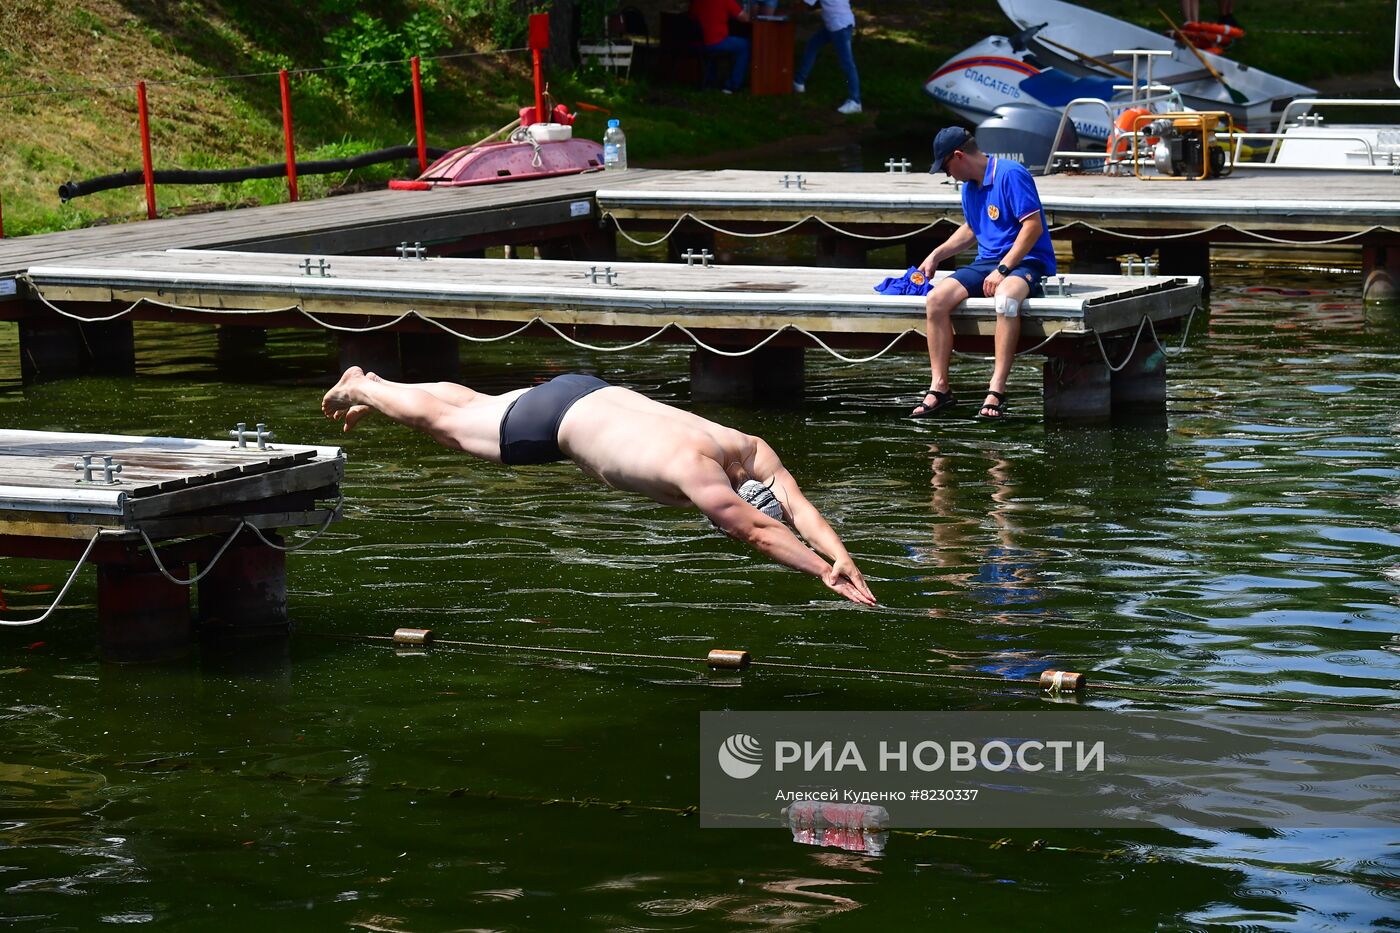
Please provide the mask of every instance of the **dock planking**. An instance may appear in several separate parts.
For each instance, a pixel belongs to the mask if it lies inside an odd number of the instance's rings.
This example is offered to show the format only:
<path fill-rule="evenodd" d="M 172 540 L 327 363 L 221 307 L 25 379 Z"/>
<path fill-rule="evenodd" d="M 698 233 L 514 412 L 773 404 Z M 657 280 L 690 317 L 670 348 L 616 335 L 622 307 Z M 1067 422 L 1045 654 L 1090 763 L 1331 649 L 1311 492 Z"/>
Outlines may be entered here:
<path fill-rule="evenodd" d="M 1223 225 L 1241 231 L 1291 231 L 1301 234 L 1357 233 L 1379 227 L 1400 231 L 1400 176 L 1313 171 L 1241 172 L 1208 181 L 1156 182 L 1093 173 L 1040 176 L 1035 181 L 1051 226 L 1081 223 L 1125 233 L 1212 230 Z M 669 225 L 688 212 L 714 222 L 789 224 L 815 215 L 834 224 L 921 225 L 938 220 L 962 223 L 959 187 L 941 176 L 924 173 L 804 173 L 802 188 L 782 183 L 791 173 L 726 170 L 709 172 L 674 172 L 616 186 L 606 177 L 596 193 L 599 211 L 618 219 Z"/>
<path fill-rule="evenodd" d="M 205 527 L 227 527 L 230 518 L 272 512 L 293 514 L 277 504 L 289 494 L 315 492 L 319 498 L 334 498 L 344 471 L 344 457 L 340 448 L 286 445 L 265 449 L 197 439 L 0 430 L 0 536 L 87 538 L 98 528 L 132 537 L 147 519 L 183 519 L 187 534 Z M 92 455 L 99 464 L 104 455 L 123 466 L 114 484 L 103 483 L 98 468 L 92 482 L 84 482 L 74 465 L 84 455 Z M 317 523 L 306 508 L 302 521 L 284 521 L 288 525 Z"/>
<path fill-rule="evenodd" d="M 596 223 L 592 195 L 601 182 L 602 173 L 585 174 L 470 187 L 421 191 L 378 190 L 320 199 L 84 228 L 75 230 L 0 239 L 0 280 L 9 279 L 32 265 L 141 249 L 198 248 L 235 248 L 330 255 L 388 249 L 404 241 L 457 242 L 474 236 L 509 242 L 513 234 L 529 235 L 533 229 L 569 223 Z M 624 178 L 609 180 L 610 187 L 622 187 L 670 173 L 633 169 Z"/>
<path fill-rule="evenodd" d="M 455 328 L 492 322 L 518 324 L 539 318 L 551 323 L 606 331 L 611 328 L 659 328 L 671 323 L 710 331 L 766 333 L 792 326 L 830 337 L 838 345 L 860 337 L 885 337 L 923 328 L 924 300 L 917 296 L 885 296 L 872 291 L 876 283 L 903 270 L 853 270 L 798 266 L 712 266 L 646 263 L 456 259 L 403 260 L 368 257 L 338 257 L 330 277 L 303 274 L 298 256 L 226 251 L 173 250 L 95 257 L 80 264 L 31 267 L 23 284 L 59 307 L 66 302 L 126 306 L 146 298 L 160 303 L 136 309 L 143 319 L 166 319 L 204 311 L 226 322 L 242 311 L 253 322 L 268 312 L 295 306 L 318 318 L 369 327 L 412 311 Z M 1037 341 L 1053 334 L 1076 337 L 1135 329 L 1145 316 L 1157 322 L 1186 317 L 1201 301 L 1199 279 L 1191 277 L 1065 275 L 1063 295 L 1054 281 L 1048 295 L 1024 303 L 1023 338 Z M 954 315 L 955 334 L 988 337 L 996 330 L 993 299 L 969 298 Z"/>

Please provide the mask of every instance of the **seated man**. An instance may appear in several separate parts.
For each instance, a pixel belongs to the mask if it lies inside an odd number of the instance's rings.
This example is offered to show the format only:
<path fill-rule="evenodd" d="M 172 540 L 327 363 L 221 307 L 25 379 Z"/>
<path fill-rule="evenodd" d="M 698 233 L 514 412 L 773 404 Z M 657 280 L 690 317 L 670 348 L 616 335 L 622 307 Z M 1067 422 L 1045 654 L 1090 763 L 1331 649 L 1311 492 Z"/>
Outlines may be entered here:
<path fill-rule="evenodd" d="M 613 488 L 641 494 L 666 505 L 695 506 L 727 535 L 749 544 L 780 563 L 820 578 L 829 589 L 856 603 L 873 606 L 876 601 L 837 534 L 804 495 L 775 452 L 764 441 L 587 375 L 565 374 L 538 386 L 491 396 L 451 383 L 409 385 L 391 382 L 351 366 L 322 399 L 323 414 L 343 422 L 346 432 L 372 410 L 431 436 L 441 444 L 485 460 L 515 466 L 571 459 L 582 471 Z M 797 538 L 785 521 L 831 561 L 831 565 Z"/>
<path fill-rule="evenodd" d="M 701 44 L 707 55 L 732 54 L 734 58 L 731 74 L 722 89 L 726 93 L 734 93 L 742 88 L 748 75 L 751 52 L 751 45 L 748 39 L 730 34 L 728 23 L 729 18 L 747 22 L 750 17 L 748 10 L 741 8 L 737 0 L 691 0 L 688 13 L 697 23 L 701 32 Z"/>
<path fill-rule="evenodd" d="M 1034 180 L 1022 164 L 983 153 L 971 133 L 960 127 L 945 127 L 934 137 L 932 174 L 942 171 L 962 183 L 961 196 L 965 222 L 927 256 L 919 268 L 931 281 L 940 263 L 977 244 L 977 259 L 939 282 L 926 296 L 926 332 L 931 368 L 931 386 L 910 415 L 931 418 L 957 403 L 949 382 L 949 367 L 953 341 L 951 313 L 969 297 L 995 298 L 996 322 L 994 338 L 995 361 L 989 387 L 977 417 L 988 421 L 1006 418 L 1007 383 L 1020 337 L 1020 304 L 1028 297 L 1041 296 L 1043 278 L 1056 272 L 1054 250 Z"/>

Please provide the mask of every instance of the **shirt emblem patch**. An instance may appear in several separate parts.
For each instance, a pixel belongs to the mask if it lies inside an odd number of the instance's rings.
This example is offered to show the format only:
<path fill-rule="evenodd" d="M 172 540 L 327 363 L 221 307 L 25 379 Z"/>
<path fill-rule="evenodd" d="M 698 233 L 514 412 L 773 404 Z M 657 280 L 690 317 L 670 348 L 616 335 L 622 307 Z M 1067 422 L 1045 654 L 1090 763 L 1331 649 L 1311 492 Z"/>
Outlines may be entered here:
<path fill-rule="evenodd" d="M 998 208 L 995 204 L 989 204 L 987 207 L 987 216 L 993 221 L 999 220 L 1000 212 Z"/>
<path fill-rule="evenodd" d="M 916 286 L 921 286 L 925 284 L 926 278 L 920 271 L 912 271 L 909 277 L 911 283 Z"/>

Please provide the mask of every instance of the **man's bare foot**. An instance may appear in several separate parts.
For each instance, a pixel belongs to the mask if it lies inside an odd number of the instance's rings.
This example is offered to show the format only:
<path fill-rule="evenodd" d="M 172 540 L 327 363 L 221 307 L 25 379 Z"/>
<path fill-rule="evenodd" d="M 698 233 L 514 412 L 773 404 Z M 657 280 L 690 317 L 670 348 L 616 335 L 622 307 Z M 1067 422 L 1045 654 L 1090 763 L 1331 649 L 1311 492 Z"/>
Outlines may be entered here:
<path fill-rule="evenodd" d="M 358 365 L 347 368 L 340 379 L 323 397 L 321 408 L 326 417 L 338 420 L 347 415 L 349 410 L 359 402 L 353 395 L 353 387 L 355 382 L 364 377 L 364 372 Z"/>
<path fill-rule="evenodd" d="M 344 412 L 344 424 L 343 431 L 348 432 L 353 429 L 359 421 L 373 410 L 369 405 L 355 405 Z"/>

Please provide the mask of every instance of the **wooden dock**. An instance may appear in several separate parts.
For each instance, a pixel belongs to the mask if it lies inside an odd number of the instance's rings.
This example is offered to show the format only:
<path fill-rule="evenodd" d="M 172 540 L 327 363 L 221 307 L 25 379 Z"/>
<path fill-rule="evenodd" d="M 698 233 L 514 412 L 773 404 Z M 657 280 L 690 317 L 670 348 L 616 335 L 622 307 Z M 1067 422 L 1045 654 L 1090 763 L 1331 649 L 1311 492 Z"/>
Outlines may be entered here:
<path fill-rule="evenodd" d="M 22 279 L 24 287 L 52 308 L 99 318 L 127 310 L 139 320 L 216 320 L 258 326 L 320 326 L 346 330 L 345 361 L 372 365 L 392 355 L 394 335 L 385 324 L 434 336 L 433 345 L 457 350 L 443 335 L 500 336 L 530 324 L 540 333 L 581 343 L 617 345 L 648 338 L 694 342 L 692 373 L 695 397 L 736 399 L 800 393 L 803 350 L 824 345 L 840 352 L 886 348 L 924 353 L 924 300 L 919 296 L 880 296 L 872 286 L 900 270 L 847 270 L 810 267 L 734 266 L 466 259 L 394 259 L 337 256 L 326 271 L 299 255 L 176 250 L 96 257 L 83 263 L 32 267 Z M 1091 401 L 1056 376 L 1047 375 L 1047 415 L 1070 417 L 1106 415 L 1110 402 L 1104 347 L 1126 355 L 1125 341 L 1156 350 L 1143 328 L 1175 330 L 1201 303 L 1201 282 L 1194 277 L 1067 276 L 1050 282 L 1047 296 L 1025 302 L 1021 345 L 1051 359 L 1047 374 L 1060 373 L 1066 361 L 1104 366 L 1103 380 Z M 979 297 L 966 301 L 953 316 L 956 348 L 988 352 L 996 325 L 992 299 Z M 1157 353 L 1152 379 L 1164 388 L 1164 364 Z M 762 350 L 736 358 L 732 355 L 761 345 Z"/>
<path fill-rule="evenodd" d="M 190 587 L 175 584 L 164 575 L 190 581 L 191 566 L 199 567 L 199 620 L 206 631 L 287 630 L 285 555 L 277 529 L 324 528 L 336 521 L 345 461 L 340 448 L 285 445 L 245 426 L 239 441 L 0 430 L 0 556 L 87 561 L 97 565 L 99 642 L 104 657 L 116 660 L 144 660 L 184 652 L 192 639 Z"/>

